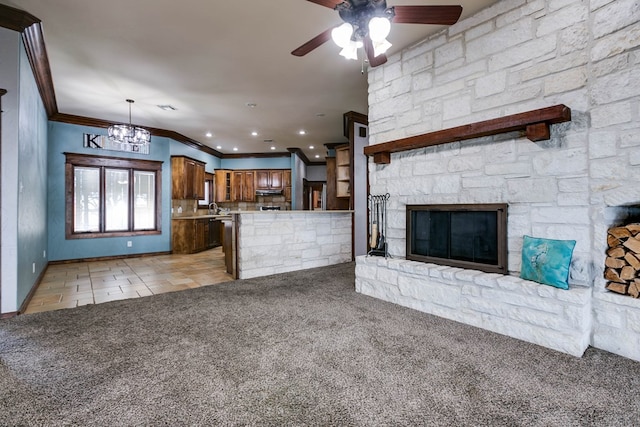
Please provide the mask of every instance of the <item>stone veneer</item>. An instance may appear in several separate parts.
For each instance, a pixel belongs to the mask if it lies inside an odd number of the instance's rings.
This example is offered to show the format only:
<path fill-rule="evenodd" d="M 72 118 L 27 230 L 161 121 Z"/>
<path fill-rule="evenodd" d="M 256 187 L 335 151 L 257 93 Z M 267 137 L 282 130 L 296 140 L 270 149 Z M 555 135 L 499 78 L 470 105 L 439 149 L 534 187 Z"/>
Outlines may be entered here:
<path fill-rule="evenodd" d="M 294 211 L 236 212 L 238 224 L 238 278 L 243 279 L 330 265 L 352 261 L 352 221 L 353 213 L 349 211 Z"/>
<path fill-rule="evenodd" d="M 508 230 L 509 276 L 497 283 L 521 284 L 535 293 L 550 293 L 559 299 L 590 294 L 590 345 L 640 361 L 640 301 L 605 291 L 603 273 L 607 228 L 623 222 L 640 207 L 640 6 L 637 0 L 504 0 L 391 57 L 387 63 L 369 71 L 369 144 L 375 144 L 563 103 L 572 109 L 572 122 L 552 126 L 552 139 L 535 143 L 513 133 L 392 154 L 390 165 L 369 164 L 370 193 L 391 195 L 386 236 L 392 258 L 405 258 L 406 204 L 465 203 L 507 203 L 509 207 Z M 535 290 L 519 281 L 522 235 L 577 240 L 570 272 L 570 291 Z M 429 269 L 421 301 L 432 295 L 433 278 Z M 479 294 L 459 297 L 469 304 L 485 304 L 471 300 L 492 293 L 481 287 Z M 401 270 L 391 268 L 384 274 L 377 265 L 377 277 L 400 275 Z M 469 284 L 463 280 L 457 286 L 463 290 Z M 535 310 L 536 300 L 526 299 Z M 469 310 L 460 302 L 461 311 Z"/>
<path fill-rule="evenodd" d="M 362 256 L 356 258 L 356 291 L 374 297 L 431 314 L 479 327 L 580 357 L 590 343 L 591 325 L 591 289 L 584 287 L 577 287 L 567 291 L 539 284 L 512 276 L 390 258 Z"/>

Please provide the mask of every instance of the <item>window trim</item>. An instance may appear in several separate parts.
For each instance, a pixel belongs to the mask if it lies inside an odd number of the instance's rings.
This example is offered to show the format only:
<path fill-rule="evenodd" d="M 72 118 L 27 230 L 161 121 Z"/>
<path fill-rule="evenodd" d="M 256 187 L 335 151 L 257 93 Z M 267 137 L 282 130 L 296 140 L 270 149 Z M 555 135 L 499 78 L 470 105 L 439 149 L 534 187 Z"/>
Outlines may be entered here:
<path fill-rule="evenodd" d="M 162 169 L 163 161 L 146 160 L 115 157 L 110 156 L 90 155 L 64 152 L 66 158 L 65 165 L 65 239 L 103 238 L 148 235 L 162 234 Z M 155 172 L 156 228 L 152 230 L 101 232 L 74 232 L 74 167 L 89 167 L 100 168 L 102 175 L 104 168 L 128 170 L 130 176 L 133 176 L 133 171 Z M 100 229 L 104 230 L 104 214 L 100 218 Z M 129 197 L 133 198 L 133 180 L 131 180 Z M 133 218 L 130 213 L 129 220 L 129 227 L 133 228 Z M 103 182 L 101 184 L 101 195 L 105 191 Z M 105 209 L 101 202 L 101 210 Z M 130 209 L 135 205 L 130 204 Z"/>

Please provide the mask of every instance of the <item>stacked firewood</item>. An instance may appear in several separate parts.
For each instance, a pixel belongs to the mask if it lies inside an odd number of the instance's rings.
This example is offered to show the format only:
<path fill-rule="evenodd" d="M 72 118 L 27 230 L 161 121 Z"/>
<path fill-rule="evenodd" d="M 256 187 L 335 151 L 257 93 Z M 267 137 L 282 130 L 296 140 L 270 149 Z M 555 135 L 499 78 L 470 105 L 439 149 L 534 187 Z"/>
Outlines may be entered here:
<path fill-rule="evenodd" d="M 604 277 L 608 281 L 606 288 L 611 291 L 636 298 L 640 298 L 640 223 L 633 223 L 624 226 L 614 227 L 608 230 L 607 241 L 608 245 L 607 256 L 605 263 L 606 267 Z"/>

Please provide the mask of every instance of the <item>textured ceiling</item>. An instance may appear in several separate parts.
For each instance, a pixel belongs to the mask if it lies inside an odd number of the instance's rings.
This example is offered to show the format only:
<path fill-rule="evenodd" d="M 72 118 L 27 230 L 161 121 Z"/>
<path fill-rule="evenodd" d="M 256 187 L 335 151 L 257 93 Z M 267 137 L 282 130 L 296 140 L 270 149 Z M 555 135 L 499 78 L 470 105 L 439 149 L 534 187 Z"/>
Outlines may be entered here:
<path fill-rule="evenodd" d="M 286 151 L 290 147 L 300 148 L 311 161 L 324 159 L 324 143 L 342 142 L 342 114 L 351 111 L 367 114 L 367 73 L 361 61 L 347 61 L 338 55 L 339 48 L 330 41 L 304 57 L 291 56 L 291 51 L 321 32 L 341 22 L 336 11 L 304 0 L 248 0 L 242 1 L 180 0 L 1 0 L 4 4 L 29 12 L 41 20 L 52 73 L 59 112 L 113 121 L 128 121 L 127 97 L 135 100 L 132 112 L 133 122 L 141 125 L 175 131 L 224 153 L 253 153 Z M 389 39 L 394 45 L 388 56 L 444 28 L 431 25 L 393 24 Z M 464 5 L 462 19 L 495 2 L 490 0 L 436 1 L 389 0 L 387 5 Z M 172 105 L 177 111 L 162 111 L 157 105 Z M 303 128 L 307 135 L 297 134 Z"/>

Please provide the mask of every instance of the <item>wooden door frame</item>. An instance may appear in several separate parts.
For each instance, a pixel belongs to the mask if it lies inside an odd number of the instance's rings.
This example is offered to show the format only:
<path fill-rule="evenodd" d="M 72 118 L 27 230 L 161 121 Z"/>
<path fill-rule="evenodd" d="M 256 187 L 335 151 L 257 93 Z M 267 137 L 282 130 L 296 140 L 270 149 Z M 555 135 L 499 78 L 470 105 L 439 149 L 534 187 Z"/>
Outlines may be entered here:
<path fill-rule="evenodd" d="M 4 89 L 0 89 L 0 167 L 1 169 L 2 161 L 1 149 L 2 143 L 2 111 L 1 102 L 2 96 L 8 92 Z M 0 173 L 0 209 L 1 211 L 2 197 L 2 179 Z M 2 253 L 0 250 L 0 279 L 2 275 Z M 1 232 L 2 228 L 2 218 L 0 218 L 0 243 L 2 240 L 2 236 Z M 1 308 L 2 294 L 2 288 L 0 285 L 0 306 Z M 1 318 L 1 311 L 0 316 Z M 0 282 L 1 284 L 1 279 Z"/>

